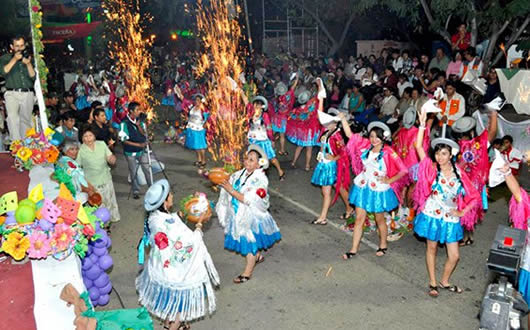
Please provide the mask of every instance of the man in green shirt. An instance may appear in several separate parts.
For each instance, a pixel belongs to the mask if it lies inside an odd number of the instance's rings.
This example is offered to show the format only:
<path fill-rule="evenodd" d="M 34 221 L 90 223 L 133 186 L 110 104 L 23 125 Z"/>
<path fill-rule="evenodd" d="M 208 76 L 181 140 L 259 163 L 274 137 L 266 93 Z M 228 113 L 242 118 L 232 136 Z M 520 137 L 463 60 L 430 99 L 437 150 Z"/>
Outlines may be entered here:
<path fill-rule="evenodd" d="M 24 51 L 26 47 L 24 36 L 16 36 L 11 39 L 10 48 L 11 52 L 0 57 L 0 73 L 6 80 L 6 91 L 4 95 L 7 114 L 7 123 L 11 141 L 24 138 L 26 130 L 32 127 L 32 112 L 35 101 L 33 88 L 35 79 L 35 71 L 32 64 L 32 57 Z"/>

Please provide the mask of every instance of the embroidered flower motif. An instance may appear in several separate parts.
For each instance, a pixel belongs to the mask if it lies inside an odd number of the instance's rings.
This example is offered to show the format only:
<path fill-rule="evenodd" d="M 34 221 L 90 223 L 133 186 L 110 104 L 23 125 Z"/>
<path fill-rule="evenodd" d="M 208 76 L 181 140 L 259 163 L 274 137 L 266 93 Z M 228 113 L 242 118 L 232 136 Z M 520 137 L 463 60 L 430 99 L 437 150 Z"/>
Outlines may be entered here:
<path fill-rule="evenodd" d="M 375 186 L 377 185 L 373 182 L 369 185 L 373 188 L 377 187 Z"/>
<path fill-rule="evenodd" d="M 156 233 L 154 238 L 155 242 L 155 243 L 160 250 L 167 248 L 168 244 L 168 238 L 166 234 L 162 232 L 157 232 L 159 233 Z"/>
<path fill-rule="evenodd" d="M 256 192 L 259 197 L 261 198 L 265 198 L 267 194 L 266 190 L 263 188 L 259 188 Z"/>
<path fill-rule="evenodd" d="M 434 190 L 433 193 L 434 195 L 438 195 L 438 191 L 436 190 Z"/>
<path fill-rule="evenodd" d="M 376 170 L 374 173 L 374 177 L 375 175 L 377 177 L 379 174 Z"/>
<path fill-rule="evenodd" d="M 471 151 L 467 150 L 462 155 L 463 158 L 465 162 L 473 162 L 475 158 L 473 153 Z"/>
<path fill-rule="evenodd" d="M 454 187 L 455 184 L 454 181 L 451 181 L 449 184 L 450 187 Z"/>
<path fill-rule="evenodd" d="M 475 146 L 475 149 L 479 150 L 480 148 L 480 143 L 478 142 L 476 142 L 474 146 Z"/>
<path fill-rule="evenodd" d="M 363 185 L 367 182 L 365 180 L 361 180 L 361 185 Z"/>
<path fill-rule="evenodd" d="M 177 251 L 178 250 L 182 249 L 183 245 L 181 241 L 177 241 L 174 245 L 174 247 Z"/>
<path fill-rule="evenodd" d="M 70 161 L 67 162 L 67 163 L 69 167 L 75 169 L 76 167 L 74 163 Z"/>
<path fill-rule="evenodd" d="M 193 250 L 193 246 L 192 248 L 191 246 L 187 248 L 187 253 L 191 253 Z"/>
<path fill-rule="evenodd" d="M 169 260 L 165 260 L 163 267 L 166 268 L 168 268 L 170 264 L 170 261 Z"/>
<path fill-rule="evenodd" d="M 446 180 L 444 179 L 442 179 L 441 182 L 442 184 L 446 184 Z"/>
<path fill-rule="evenodd" d="M 436 209 L 435 212 L 438 216 L 439 215 L 441 214 L 441 210 L 440 209 Z"/>

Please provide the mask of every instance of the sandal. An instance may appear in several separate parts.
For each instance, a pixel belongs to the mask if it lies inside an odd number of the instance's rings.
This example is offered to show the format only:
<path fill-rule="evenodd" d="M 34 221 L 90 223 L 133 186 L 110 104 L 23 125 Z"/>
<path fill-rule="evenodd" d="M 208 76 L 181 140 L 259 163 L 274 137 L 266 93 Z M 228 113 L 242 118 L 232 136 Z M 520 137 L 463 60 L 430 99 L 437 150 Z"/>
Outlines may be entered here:
<path fill-rule="evenodd" d="M 353 215 L 354 211 L 353 211 L 349 213 L 348 212 L 344 212 L 343 215 L 341 215 L 340 219 L 342 220 L 346 220 L 350 218 Z"/>
<path fill-rule="evenodd" d="M 195 166 L 199 166 L 201 163 L 202 162 L 196 161 L 192 164 Z"/>
<path fill-rule="evenodd" d="M 389 248 L 378 248 L 376 252 L 376 256 L 381 257 L 385 255 L 388 249 Z M 377 254 L 380 253 L 382 254 Z"/>
<path fill-rule="evenodd" d="M 202 169 L 204 169 L 206 165 L 206 162 L 200 162 L 199 164 L 199 168 Z"/>
<path fill-rule="evenodd" d="M 308 172 L 309 172 L 313 169 L 312 168 L 310 165 L 309 167 L 305 167 L 305 171 Z"/>
<path fill-rule="evenodd" d="M 250 277 L 241 275 L 238 275 L 233 281 L 234 283 L 239 284 L 247 282 L 249 279 L 250 281 Z"/>
<path fill-rule="evenodd" d="M 346 260 L 350 259 L 356 255 L 356 253 L 348 251 L 349 252 L 344 253 L 343 255 L 343 259 Z"/>
<path fill-rule="evenodd" d="M 191 329 L 191 326 L 189 324 L 185 323 L 183 324 L 182 322 L 177 329 L 180 330 L 187 330 Z"/>
<path fill-rule="evenodd" d="M 455 285 L 451 285 L 445 286 L 440 282 L 439 285 L 442 289 L 447 290 L 454 293 L 459 294 L 461 294 L 463 291 L 463 289 Z"/>
<path fill-rule="evenodd" d="M 285 174 L 285 172 L 280 176 L 279 177 L 279 181 L 284 181 L 285 179 L 286 172 Z"/>
<path fill-rule="evenodd" d="M 295 163 L 291 163 L 290 165 L 292 169 L 296 169 L 297 168 Z"/>
<path fill-rule="evenodd" d="M 436 298 L 440 295 L 439 294 L 438 286 L 435 286 L 429 285 L 429 293 L 428 291 L 429 296 L 434 297 L 432 298 Z"/>
<path fill-rule="evenodd" d="M 474 240 L 470 238 L 467 239 L 460 242 L 459 246 L 468 246 L 473 244 L 474 242 Z"/>
<path fill-rule="evenodd" d="M 322 220 L 316 219 L 312 221 L 311 224 L 316 225 L 327 225 L 327 219 Z"/>
<path fill-rule="evenodd" d="M 255 263 L 256 265 L 264 262 L 265 261 L 265 257 L 262 255 L 260 255 L 257 259 Z"/>

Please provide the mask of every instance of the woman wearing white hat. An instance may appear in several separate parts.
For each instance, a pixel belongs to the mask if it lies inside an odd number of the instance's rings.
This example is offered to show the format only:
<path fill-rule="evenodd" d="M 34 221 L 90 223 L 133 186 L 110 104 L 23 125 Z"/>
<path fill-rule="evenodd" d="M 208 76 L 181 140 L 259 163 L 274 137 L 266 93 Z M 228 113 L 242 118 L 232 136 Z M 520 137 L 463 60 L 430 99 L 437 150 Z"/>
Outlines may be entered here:
<path fill-rule="evenodd" d="M 139 246 L 139 263 L 143 264 L 145 245 L 151 245 L 147 264 L 136 280 L 136 286 L 139 296 L 139 302 L 148 309 L 150 313 L 165 321 L 165 328 L 173 330 L 182 329 L 189 329 L 189 325 L 184 323 L 204 317 L 207 313 L 212 314 L 216 308 L 215 296 L 212 284 L 219 285 L 219 276 L 206 247 L 203 241 L 202 223 L 208 220 L 206 210 L 197 223 L 194 231 L 188 228 L 176 213 L 169 213 L 173 203 L 173 195 L 167 180 L 163 179 L 154 183 L 147 191 L 144 201 L 144 207 L 148 213 L 144 226 L 144 234 Z"/>
<path fill-rule="evenodd" d="M 256 96 L 250 104 L 244 94 L 243 99 L 246 106 L 246 109 L 249 122 L 249 129 L 247 133 L 247 137 L 250 144 L 255 144 L 261 147 L 265 152 L 270 163 L 277 169 L 280 181 L 285 180 L 285 173 L 282 169 L 278 160 L 277 160 L 275 151 L 272 144 L 274 137 L 272 132 L 269 111 L 269 104 L 265 97 L 261 96 Z"/>
<path fill-rule="evenodd" d="M 427 155 L 423 148 L 423 140 L 427 113 L 423 110 L 420 114 L 420 124 L 415 145 L 420 161 L 418 173 L 418 179 L 414 193 L 414 199 L 418 213 L 414 221 L 414 230 L 419 237 L 427 238 L 426 261 L 429 278 L 429 295 L 436 298 L 439 294 L 438 286 L 455 293 L 462 293 L 462 289 L 455 285 L 450 284 L 450 278 L 459 259 L 459 242 L 463 237 L 463 228 L 461 224 L 461 218 L 475 206 L 479 201 L 480 196 L 465 173 L 454 163 L 459 151 L 458 143 L 444 137 L 431 140 L 432 158 Z M 440 282 L 436 282 L 436 256 L 439 243 L 446 245 L 448 255 Z"/>
<path fill-rule="evenodd" d="M 282 238 L 279 229 L 268 210 L 269 206 L 268 181 L 265 171 L 269 164 L 265 151 L 256 145 L 250 145 L 244 160 L 244 168 L 232 174 L 227 182 L 223 183 L 216 209 L 220 224 L 224 227 L 225 235 L 224 248 L 240 254 L 246 258 L 246 266 L 242 273 L 234 279 L 234 283 L 244 283 L 251 278 L 255 265 L 265 261 L 261 251 L 269 248 Z"/>
<path fill-rule="evenodd" d="M 209 113 L 205 106 L 206 98 L 201 94 L 197 94 L 193 96 L 194 103 L 183 96 L 178 86 L 175 86 L 175 90 L 182 103 L 182 107 L 188 114 L 188 122 L 186 126 L 185 134 L 186 138 L 185 143 L 185 148 L 196 151 L 197 157 L 197 161 L 193 164 L 203 169 L 206 165 L 206 151 L 207 147 L 206 130 L 204 126 L 209 116 Z"/>
<path fill-rule="evenodd" d="M 314 171 L 311 179 L 311 183 L 321 187 L 323 199 L 321 212 L 319 217 L 311 222 L 312 224 L 323 225 L 327 225 L 327 214 L 330 206 L 337 201 L 339 194 L 344 202 L 347 210 L 341 218 L 346 218 L 353 213 L 354 210 L 348 202 L 348 194 L 350 183 L 349 161 L 345 146 L 345 139 L 339 124 L 341 120 L 338 116 L 333 116 L 323 112 L 323 102 L 319 102 L 318 116 L 320 122 L 325 128 L 320 138 L 321 149 L 317 157 L 318 163 Z M 332 201 L 331 190 L 333 185 L 335 185 L 336 193 Z M 334 114 L 340 113 L 336 109 L 329 109 L 330 113 L 335 110 Z"/>
<path fill-rule="evenodd" d="M 349 259 L 357 254 L 362 236 L 365 220 L 368 212 L 375 213 L 375 218 L 379 231 L 380 239 L 379 248 L 376 253 L 377 256 L 384 256 L 388 250 L 387 243 L 388 228 L 384 216 L 384 212 L 390 212 L 398 207 L 402 186 L 397 183 L 407 173 L 407 169 L 401 160 L 388 144 L 391 138 L 390 128 L 381 122 L 372 122 L 368 127 L 368 138 L 364 137 L 357 133 L 353 134 L 344 116 L 341 114 L 344 131 L 349 140 L 346 148 L 350 156 L 353 171 L 356 175 L 354 182 L 354 186 L 350 191 L 349 203 L 355 205 L 356 218 L 351 249 L 343 255 L 343 259 Z"/>
<path fill-rule="evenodd" d="M 474 208 L 463 217 L 462 216 L 461 222 L 465 229 L 463 241 L 459 245 L 464 246 L 473 244 L 473 233 L 475 224 L 479 221 L 483 219 L 485 211 L 488 207 L 486 188 L 486 183 L 490 167 L 489 163 L 488 150 L 490 143 L 495 139 L 497 131 L 497 112 L 492 109 L 488 129 L 485 129 L 480 135 L 476 136 L 475 132 L 476 126 L 476 121 L 473 117 L 465 116 L 457 120 L 452 127 L 453 136 L 456 138 L 460 148 L 460 154 L 457 159 L 457 163 L 467 175 L 470 179 L 474 186 L 481 195 L 481 203 L 476 203 Z"/>
<path fill-rule="evenodd" d="M 295 99 L 294 93 L 299 79 L 294 78 L 289 89 L 282 83 L 280 82 L 275 89 L 275 93 L 278 98 L 277 102 L 277 106 L 274 113 L 272 117 L 272 129 L 275 133 L 279 133 L 280 137 L 280 149 L 278 154 L 283 156 L 289 154 L 285 149 L 285 135 L 287 124 L 287 120 L 290 114 L 293 109 L 296 98 Z"/>

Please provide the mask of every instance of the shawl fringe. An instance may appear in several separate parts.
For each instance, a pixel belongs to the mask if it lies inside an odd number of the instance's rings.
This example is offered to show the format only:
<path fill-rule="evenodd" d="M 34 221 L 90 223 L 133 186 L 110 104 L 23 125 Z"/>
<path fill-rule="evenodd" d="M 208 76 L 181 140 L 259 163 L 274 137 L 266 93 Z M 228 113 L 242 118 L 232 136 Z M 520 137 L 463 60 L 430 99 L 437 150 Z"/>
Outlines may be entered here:
<path fill-rule="evenodd" d="M 518 229 L 527 230 L 528 226 L 528 220 L 530 217 L 530 198 L 525 190 L 521 187 L 521 201 L 519 202 L 516 201 L 515 197 L 512 196 L 509 205 L 509 211 L 510 219 L 514 227 Z"/>

